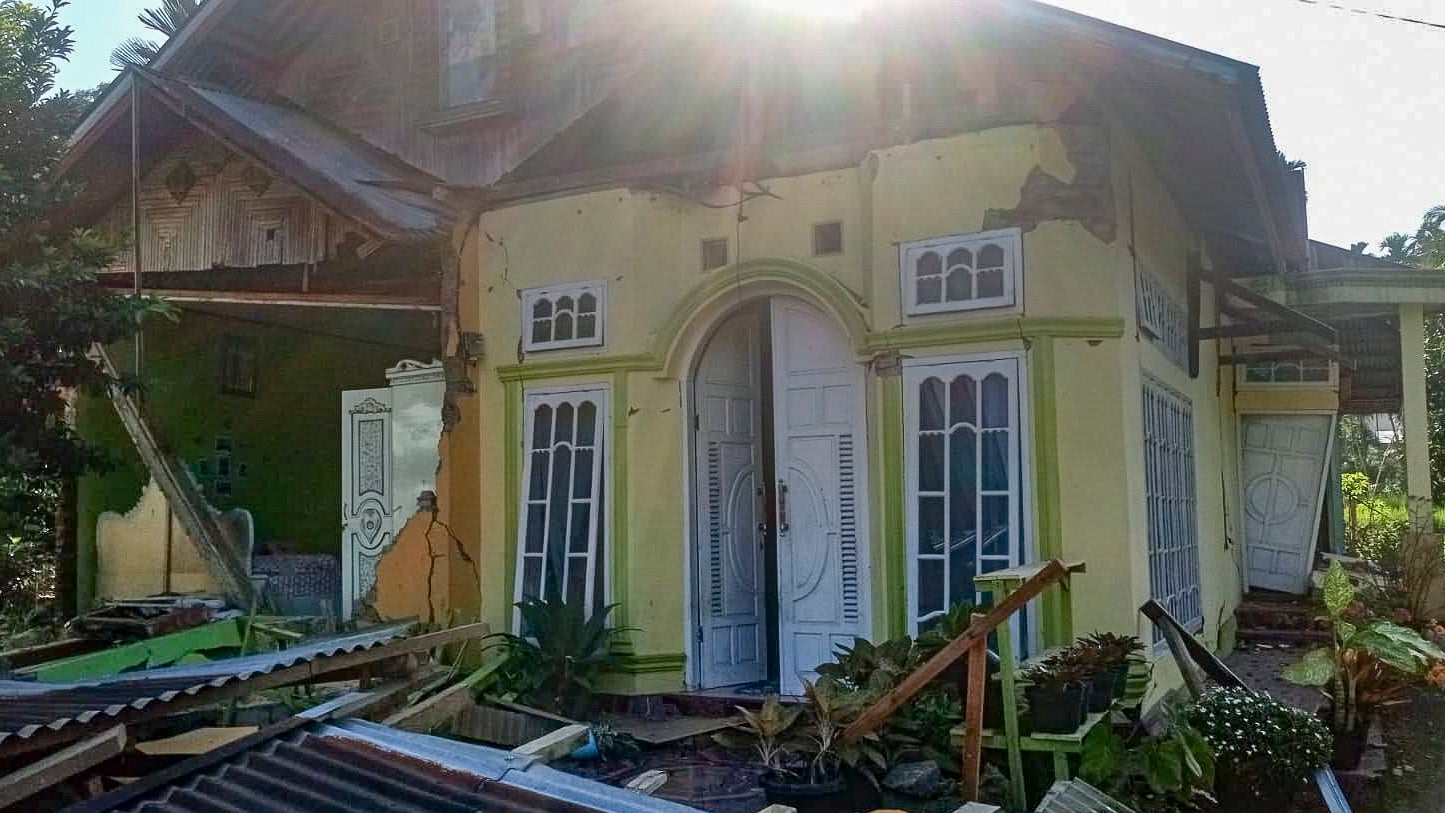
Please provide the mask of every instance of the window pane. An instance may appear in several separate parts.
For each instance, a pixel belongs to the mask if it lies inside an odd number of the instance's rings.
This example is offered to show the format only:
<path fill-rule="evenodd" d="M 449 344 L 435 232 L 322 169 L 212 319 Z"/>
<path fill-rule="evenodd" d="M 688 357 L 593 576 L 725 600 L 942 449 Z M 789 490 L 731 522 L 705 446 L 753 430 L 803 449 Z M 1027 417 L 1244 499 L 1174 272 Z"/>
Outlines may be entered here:
<path fill-rule="evenodd" d="M 982 500 L 983 515 L 982 519 L 983 555 L 1004 556 L 1010 554 L 1009 496 L 984 496 Z"/>
<path fill-rule="evenodd" d="M 949 553 L 949 593 L 948 600 L 950 605 L 963 601 L 973 602 L 975 592 L 972 579 L 976 574 L 976 533 L 971 527 L 965 531 L 955 527 L 952 532 L 954 540 Z"/>
<path fill-rule="evenodd" d="M 572 512 L 568 551 L 572 553 L 587 553 L 590 545 L 590 514 L 587 503 L 574 503 Z"/>
<path fill-rule="evenodd" d="M 947 260 L 947 266 L 949 271 L 960 269 L 973 270 L 973 253 L 966 248 L 959 247 L 949 253 Z"/>
<path fill-rule="evenodd" d="M 978 253 L 977 268 L 982 269 L 989 269 L 1002 268 L 1004 264 L 1004 250 L 1000 245 L 991 243 L 980 248 Z"/>
<path fill-rule="evenodd" d="M 944 490 L 944 458 L 945 436 L 941 434 L 925 434 L 918 438 L 918 489 L 924 492 L 940 492 Z"/>
<path fill-rule="evenodd" d="M 532 328 L 532 343 L 542 343 L 551 341 L 552 337 L 552 324 L 550 319 L 534 320 Z"/>
<path fill-rule="evenodd" d="M 596 405 L 590 401 L 583 401 L 577 408 L 577 433 L 576 446 L 595 446 L 597 415 Z"/>
<path fill-rule="evenodd" d="M 966 424 L 972 426 L 977 426 L 976 409 L 976 382 L 971 376 L 963 375 L 954 378 L 950 383 L 949 401 L 950 407 L 950 425 Z"/>
<path fill-rule="evenodd" d="M 574 461 L 574 484 L 572 498 L 576 500 L 589 500 L 592 495 L 592 485 L 594 473 L 593 450 L 584 448 L 576 451 Z"/>
<path fill-rule="evenodd" d="M 565 446 L 560 446 L 555 452 L 550 496 L 546 551 L 550 569 L 559 574 L 562 572 L 563 558 L 565 552 L 571 477 L 571 450 Z"/>
<path fill-rule="evenodd" d="M 942 280 L 936 277 L 917 280 L 917 304 L 936 304 L 942 302 Z"/>
<path fill-rule="evenodd" d="M 548 449 L 552 446 L 551 436 L 553 411 L 550 405 L 543 405 L 538 407 L 534 414 L 533 433 L 531 448 L 535 450 L 543 450 Z"/>
<path fill-rule="evenodd" d="M 556 429 L 554 437 L 554 443 L 573 443 L 573 429 L 574 407 L 569 403 L 564 403 L 558 406 L 556 417 Z"/>
<path fill-rule="evenodd" d="M 570 567 L 567 573 L 567 588 L 566 599 L 569 604 L 582 606 L 586 596 L 586 559 L 573 557 L 569 561 Z"/>
<path fill-rule="evenodd" d="M 962 268 L 948 272 L 947 279 L 946 299 L 951 302 L 968 301 L 974 298 L 972 273 L 966 269 Z"/>
<path fill-rule="evenodd" d="M 992 298 L 1000 298 L 1004 296 L 1004 283 L 1005 279 L 1003 270 L 985 270 L 978 273 L 975 279 L 977 287 L 977 295 L 979 299 Z"/>
<path fill-rule="evenodd" d="M 1011 485 L 1008 470 L 1008 456 L 1009 436 L 1007 431 L 990 431 L 983 434 L 982 459 L 982 489 L 989 491 L 1007 491 Z"/>
<path fill-rule="evenodd" d="M 947 607 L 944 591 L 944 562 L 940 560 L 919 560 L 918 566 L 919 605 L 917 615 L 920 617 L 929 613 L 943 610 Z"/>
<path fill-rule="evenodd" d="M 985 378 L 982 385 L 982 426 L 989 428 L 1003 428 L 1009 426 L 1009 386 L 1008 381 L 1002 374 L 994 373 Z"/>
<path fill-rule="evenodd" d="M 918 544 L 919 553 L 926 555 L 931 554 L 942 554 L 944 550 L 944 501 L 942 497 L 920 497 L 918 501 L 919 513 Z"/>
<path fill-rule="evenodd" d="M 492 96 L 495 77 L 496 34 L 493 0 L 446 0 L 442 10 L 442 31 L 445 45 L 443 102 L 449 106 L 484 101 Z"/>
<path fill-rule="evenodd" d="M 559 312 L 554 323 L 554 341 L 567 341 L 574 339 L 573 330 L 573 319 L 570 313 L 563 312 Z"/>
<path fill-rule="evenodd" d="M 542 593 L 541 577 L 542 559 L 537 557 L 526 557 L 524 564 L 522 594 L 524 598 L 540 598 Z"/>
<path fill-rule="evenodd" d="M 915 272 L 920 279 L 928 277 L 936 277 L 941 275 L 943 270 L 942 260 L 938 254 L 929 250 L 918 257 Z"/>
<path fill-rule="evenodd" d="M 919 427 L 921 431 L 940 430 L 945 428 L 944 419 L 945 410 L 944 405 L 944 386 L 942 381 L 936 378 L 928 378 L 920 385 L 920 396 Z"/>
<path fill-rule="evenodd" d="M 594 295 L 590 293 L 584 293 L 578 299 L 578 305 L 577 309 L 579 314 L 595 314 L 597 310 L 597 301 Z"/>
<path fill-rule="evenodd" d="M 552 315 L 552 305 L 549 299 L 543 298 L 539 298 L 535 303 L 532 310 L 532 315 L 534 319 L 549 319 Z"/>
<path fill-rule="evenodd" d="M 1294 383 L 1301 381 L 1300 368 L 1298 364 L 1290 362 L 1284 362 L 1275 364 L 1274 373 L 1274 381 L 1284 383 Z"/>
<path fill-rule="evenodd" d="M 581 339 L 586 338 L 595 338 L 597 318 L 595 314 L 584 314 L 578 316 L 577 323 L 577 338 Z"/>
<path fill-rule="evenodd" d="M 543 553 L 546 515 L 546 503 L 534 503 L 527 506 L 525 544 L 525 552 L 530 553 Z"/>
<path fill-rule="evenodd" d="M 560 297 L 556 301 L 556 310 L 559 315 L 564 312 L 575 313 L 576 310 L 573 298 L 565 295 Z"/>
<path fill-rule="evenodd" d="M 549 465 L 551 457 L 550 452 L 543 450 L 531 453 L 531 470 L 527 498 L 533 500 L 544 500 L 546 496 L 546 489 L 549 477 Z"/>
<path fill-rule="evenodd" d="M 957 516 L 965 517 L 968 527 L 973 526 L 973 502 L 977 488 L 975 431 L 967 427 L 961 427 L 952 432 L 951 439 L 949 498 L 953 502 L 967 505 L 965 513 Z M 955 510 L 965 510 L 959 506 L 955 506 Z"/>

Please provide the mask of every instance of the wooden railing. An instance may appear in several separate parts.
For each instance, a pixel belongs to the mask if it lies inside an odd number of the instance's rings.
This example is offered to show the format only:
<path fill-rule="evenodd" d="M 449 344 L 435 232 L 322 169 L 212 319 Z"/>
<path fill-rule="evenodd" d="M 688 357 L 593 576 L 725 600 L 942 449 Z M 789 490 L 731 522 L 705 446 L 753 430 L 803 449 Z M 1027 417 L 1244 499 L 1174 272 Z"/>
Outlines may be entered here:
<path fill-rule="evenodd" d="M 988 636 L 1052 585 L 1065 581 L 1071 570 L 1059 561 L 1050 561 L 985 614 L 976 615 L 968 628 L 910 674 L 895 688 L 863 712 L 843 733 L 846 740 L 856 740 L 876 730 L 960 659 L 968 656 L 968 670 L 965 714 L 966 734 L 962 757 L 962 788 L 965 800 L 977 798 L 981 759 Z"/>

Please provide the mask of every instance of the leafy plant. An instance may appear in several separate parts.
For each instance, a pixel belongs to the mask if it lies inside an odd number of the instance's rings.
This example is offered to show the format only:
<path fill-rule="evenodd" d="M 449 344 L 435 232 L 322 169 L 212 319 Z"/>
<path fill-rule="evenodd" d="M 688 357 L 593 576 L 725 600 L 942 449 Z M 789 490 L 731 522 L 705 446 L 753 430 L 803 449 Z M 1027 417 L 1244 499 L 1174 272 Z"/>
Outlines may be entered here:
<path fill-rule="evenodd" d="M 641 754 L 641 746 L 634 736 L 619 731 L 607 723 L 597 723 L 589 726 L 589 731 L 596 745 L 601 758 L 605 760 L 629 759 L 637 757 Z"/>
<path fill-rule="evenodd" d="M 837 776 L 845 765 L 876 784 L 878 778 L 874 772 L 886 771 L 887 764 L 875 734 L 851 741 L 843 740 L 843 732 L 865 707 L 859 694 L 848 691 L 829 678 L 823 677 L 816 682 L 804 681 L 806 703 L 806 723 L 801 744 L 803 753 L 808 756 L 808 781 L 815 783 L 827 781 Z"/>
<path fill-rule="evenodd" d="M 1337 560 L 1325 575 L 1323 597 L 1332 636 L 1331 645 L 1313 650 L 1283 671 L 1283 678 L 1297 684 L 1325 688 L 1333 706 L 1332 727 L 1338 733 L 1356 731 L 1363 725 L 1364 717 L 1380 707 L 1395 702 L 1408 686 L 1423 679 L 1432 664 L 1445 660 L 1445 652 L 1413 630 L 1388 621 L 1377 621 L 1360 626 L 1346 618 L 1359 591 Z"/>
<path fill-rule="evenodd" d="M 802 717 L 804 710 L 798 706 L 784 706 L 777 696 L 768 696 L 758 710 L 754 711 L 741 707 L 737 707 L 743 718 L 743 731 L 721 731 L 712 738 L 721 745 L 729 748 L 750 747 L 755 750 L 762 765 L 769 770 L 778 771 L 784 770 L 789 748 L 789 738 L 795 726 Z"/>
<path fill-rule="evenodd" d="M 608 605 L 588 618 L 582 605 L 553 597 L 545 599 L 527 599 L 515 605 L 519 611 L 525 636 L 502 633 L 496 634 L 507 653 L 508 660 L 503 669 L 505 681 L 522 700 L 547 705 L 575 717 L 584 709 L 601 673 L 618 665 L 612 650 L 617 639 L 636 628 L 607 626 L 607 618 L 616 605 Z"/>
<path fill-rule="evenodd" d="M 1270 796 L 1282 789 L 1297 788 L 1310 777 L 1314 769 L 1330 761 L 1332 739 L 1324 723 L 1313 715 L 1280 702 L 1266 695 L 1239 688 L 1213 690 L 1189 710 L 1189 722 L 1203 737 L 1213 751 L 1219 774 L 1256 796 Z"/>
<path fill-rule="evenodd" d="M 817 670 L 820 676 L 833 679 L 849 688 L 881 695 L 896 686 L 919 662 L 915 649 L 915 642 L 906 635 L 876 645 L 865 639 L 856 637 L 852 646 L 839 646 L 835 653 L 835 662 L 820 665 Z"/>
<path fill-rule="evenodd" d="M 1084 740 L 1079 775 L 1092 784 L 1138 807 L 1152 811 L 1173 810 L 1197 810 L 1200 803 L 1209 800 L 1215 781 L 1215 762 L 1214 751 L 1203 735 L 1191 724 L 1184 713 L 1172 710 L 1168 715 L 1168 727 L 1158 736 L 1143 735 L 1128 741 L 1111 726 L 1096 726 Z"/>
<path fill-rule="evenodd" d="M 968 629 L 978 608 L 968 602 L 961 602 L 953 605 L 941 616 L 936 619 L 928 629 L 919 635 L 915 649 L 915 657 L 919 663 L 929 660 L 941 649 Z"/>

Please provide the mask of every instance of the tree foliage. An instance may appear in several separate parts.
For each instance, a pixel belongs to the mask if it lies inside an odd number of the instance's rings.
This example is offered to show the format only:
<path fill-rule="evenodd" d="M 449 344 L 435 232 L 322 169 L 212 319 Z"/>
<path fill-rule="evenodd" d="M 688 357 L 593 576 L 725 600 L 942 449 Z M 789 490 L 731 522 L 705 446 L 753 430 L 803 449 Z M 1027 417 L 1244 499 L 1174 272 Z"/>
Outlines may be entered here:
<path fill-rule="evenodd" d="M 79 190 L 52 181 L 67 138 L 85 112 L 93 96 L 54 90 L 58 65 L 72 53 L 72 31 L 57 20 L 65 0 L 43 5 L 17 0 L 0 0 L 0 539 L 11 544 L 0 547 L 0 603 L 27 589 L 27 575 L 44 569 L 51 549 L 47 535 L 58 482 L 106 464 L 105 452 L 84 442 L 66 420 L 67 397 L 76 391 L 106 385 L 106 374 L 87 354 L 94 345 L 114 342 L 134 334 L 143 315 L 160 309 L 154 302 L 110 295 L 97 284 L 96 272 L 110 262 L 114 251 L 108 240 L 87 231 L 63 232 L 51 222 Z"/>
<path fill-rule="evenodd" d="M 146 9 L 137 17 L 147 29 L 162 35 L 167 39 L 175 34 L 198 10 L 205 0 L 162 0 L 161 5 Z M 147 66 L 159 52 L 162 44 L 146 38 L 132 37 L 125 40 L 112 51 L 111 64 L 121 71 L 132 66 Z"/>

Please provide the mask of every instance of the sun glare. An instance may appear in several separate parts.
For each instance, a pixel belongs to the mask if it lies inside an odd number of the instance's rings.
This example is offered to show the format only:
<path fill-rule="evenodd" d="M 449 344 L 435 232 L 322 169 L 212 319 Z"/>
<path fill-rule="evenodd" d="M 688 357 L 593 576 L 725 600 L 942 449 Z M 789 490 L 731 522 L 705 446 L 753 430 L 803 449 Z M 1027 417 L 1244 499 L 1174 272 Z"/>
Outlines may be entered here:
<path fill-rule="evenodd" d="M 870 0 L 746 0 L 751 4 L 763 8 L 804 17 L 846 19 L 856 18 L 870 2 Z"/>

